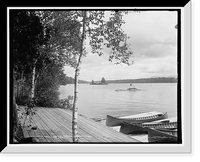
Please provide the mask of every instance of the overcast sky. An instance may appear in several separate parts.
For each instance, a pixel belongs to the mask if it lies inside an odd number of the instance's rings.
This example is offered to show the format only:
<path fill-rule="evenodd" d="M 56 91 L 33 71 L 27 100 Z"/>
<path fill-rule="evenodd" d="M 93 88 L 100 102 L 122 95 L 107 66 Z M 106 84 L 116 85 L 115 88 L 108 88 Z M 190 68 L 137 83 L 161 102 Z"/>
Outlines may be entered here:
<path fill-rule="evenodd" d="M 141 78 L 156 77 L 160 77 L 177 76 L 177 29 L 174 28 L 177 23 L 177 11 L 142 11 L 139 13 L 131 13 L 124 16 L 126 24 L 122 27 L 127 35 L 130 36 L 129 43 L 130 43 L 133 54 L 131 58 L 134 62 L 134 64 L 130 66 L 123 64 L 117 65 L 112 63 L 108 61 L 108 53 L 106 53 L 100 57 L 96 54 L 87 53 L 87 57 L 83 58 L 83 61 L 81 67 L 80 79 L 88 81 L 95 80 L 95 81 L 100 80 L 103 76 L 106 80 L 117 79 L 132 79 Z M 65 72 L 67 76 L 74 77 L 74 69 L 67 66 L 65 68 Z"/>

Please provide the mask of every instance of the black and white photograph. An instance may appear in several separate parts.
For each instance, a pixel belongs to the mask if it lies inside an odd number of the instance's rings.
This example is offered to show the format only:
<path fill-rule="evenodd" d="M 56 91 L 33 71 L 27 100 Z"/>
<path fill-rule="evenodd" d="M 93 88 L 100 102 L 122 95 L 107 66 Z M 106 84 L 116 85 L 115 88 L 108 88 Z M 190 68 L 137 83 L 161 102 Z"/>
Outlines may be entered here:
<path fill-rule="evenodd" d="M 183 73 L 182 48 L 181 44 L 182 36 L 181 9 L 173 8 L 133 8 L 113 7 L 103 8 L 99 7 L 89 8 L 63 8 L 11 7 L 8 11 L 9 33 L 8 37 L 10 67 L 10 88 L 9 129 L 8 143 L 16 146 L 59 145 L 75 145 L 79 144 L 84 146 L 97 145 L 103 146 L 119 144 L 119 148 L 123 144 L 142 146 L 173 146 L 178 147 L 183 144 L 183 119 L 182 88 L 183 83 L 181 78 Z"/>

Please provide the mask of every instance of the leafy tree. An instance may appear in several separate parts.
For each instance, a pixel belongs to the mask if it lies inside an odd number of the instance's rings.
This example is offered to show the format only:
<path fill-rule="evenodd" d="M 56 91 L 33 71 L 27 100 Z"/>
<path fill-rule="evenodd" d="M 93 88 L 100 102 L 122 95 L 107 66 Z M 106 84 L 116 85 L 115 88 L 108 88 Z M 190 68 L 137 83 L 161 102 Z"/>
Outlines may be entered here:
<path fill-rule="evenodd" d="M 41 33 L 42 33 L 42 27 L 39 20 L 34 14 L 33 12 L 21 11 L 17 10 L 13 10 L 11 11 L 10 12 L 10 28 L 11 52 L 13 55 L 13 84 L 14 88 L 13 93 L 13 110 L 14 114 L 13 118 L 14 124 L 13 122 L 14 133 L 13 131 L 14 139 L 17 135 L 18 129 L 19 128 L 18 124 L 17 108 L 15 96 L 15 86 L 20 77 L 23 79 L 25 73 L 25 77 L 29 76 L 28 75 L 34 67 L 35 60 L 38 56 L 37 49 L 42 43 L 45 39 Z"/>
<path fill-rule="evenodd" d="M 13 74 L 14 80 L 17 80 L 12 84 L 16 85 L 20 80 L 25 80 L 25 82 L 29 84 L 31 88 L 27 89 L 27 93 L 31 91 L 30 98 L 34 98 L 38 99 L 38 104 L 49 106 L 47 105 L 55 106 L 56 102 L 54 104 L 53 101 L 58 101 L 58 95 L 57 90 L 59 84 L 66 84 L 66 79 L 64 74 L 62 70 L 63 66 L 67 63 L 73 66 L 74 62 L 74 58 L 77 54 L 76 53 L 75 46 L 79 40 L 79 35 L 80 23 L 77 21 L 69 19 L 65 19 L 64 14 L 59 12 L 40 11 L 36 11 L 10 10 L 10 18 L 11 52 L 13 55 Z M 13 97 L 13 109 L 15 119 L 14 120 L 17 129 L 17 121 L 18 121 L 16 113 L 15 92 Z M 36 97 L 35 94 L 35 87 L 36 89 Z"/>
<path fill-rule="evenodd" d="M 12 32 L 13 41 L 12 46 L 14 58 L 14 70 L 21 74 L 22 72 L 25 76 L 29 76 L 32 78 L 31 87 L 31 98 L 35 97 L 34 96 L 35 83 L 38 78 L 44 69 L 53 61 L 63 65 L 63 66 L 67 63 L 74 67 L 74 58 L 77 54 L 76 53 L 76 47 L 79 45 L 76 45 L 80 39 L 79 36 L 80 24 L 77 20 L 66 19 L 68 12 L 63 12 L 55 11 L 57 12 L 49 11 L 31 11 L 15 10 L 11 12 L 11 24 Z M 26 75 L 32 73 L 32 75 Z"/>
<path fill-rule="evenodd" d="M 67 81 L 66 79 L 66 75 L 63 72 L 62 65 L 60 64 L 56 64 L 55 62 L 51 62 L 53 63 L 47 65 L 49 66 L 42 70 L 42 71 L 39 78 L 38 77 L 35 91 L 36 96 L 35 98 L 37 105 L 39 105 L 45 107 L 57 107 L 58 105 L 59 99 L 59 95 L 58 88 L 59 90 L 59 85 L 66 85 Z"/>
<path fill-rule="evenodd" d="M 71 19 L 75 19 L 81 23 L 81 38 L 80 43 L 78 49 L 79 55 L 76 55 L 75 77 L 74 86 L 74 97 L 72 119 L 72 132 L 73 142 L 78 142 L 77 131 L 78 125 L 77 127 L 78 101 L 78 83 L 81 67 L 82 60 L 86 53 L 84 45 L 84 41 L 87 35 L 89 38 L 89 43 L 92 48 L 92 53 L 97 53 L 100 57 L 103 53 L 103 49 L 107 47 L 107 48 L 111 49 L 109 56 L 109 61 L 115 60 L 115 64 L 124 63 L 130 65 L 133 63 L 129 63 L 129 58 L 132 53 L 127 42 L 128 37 L 121 28 L 122 24 L 124 24 L 123 17 L 124 12 L 120 11 L 112 11 L 109 20 L 107 21 L 104 19 L 105 15 L 105 11 L 83 11 L 69 11 Z"/>
<path fill-rule="evenodd" d="M 11 16 L 11 38 L 12 36 L 11 50 L 14 56 L 14 71 L 19 72 L 17 73 L 25 74 L 26 77 L 29 76 L 28 74 L 32 73 L 31 79 L 32 77 L 31 92 L 30 97 L 32 98 L 34 97 L 35 79 L 36 67 L 38 64 L 38 60 L 41 58 L 42 54 L 40 51 L 40 47 L 45 44 L 48 39 L 48 35 L 43 33 L 44 29 L 39 18 L 35 13 L 34 11 L 33 11 L 12 10 L 10 14 Z"/>
<path fill-rule="evenodd" d="M 115 64 L 124 63 L 130 65 L 129 58 L 132 53 L 127 42 L 128 37 L 121 28 L 122 24 L 124 24 L 123 17 L 124 12 L 120 11 L 111 11 L 109 20 L 105 20 L 105 11 L 82 11 L 77 11 L 24 11 L 17 11 L 13 14 L 11 14 L 14 25 L 14 34 L 15 39 L 13 39 L 13 53 L 17 56 L 14 65 L 15 71 L 27 71 L 28 74 L 32 73 L 32 92 L 31 96 L 33 97 L 35 83 L 38 83 L 42 76 L 47 74 L 45 70 L 49 69 L 48 64 L 53 61 L 57 66 L 58 61 L 61 65 L 67 64 L 75 68 L 74 87 L 74 98 L 72 112 L 72 132 L 73 142 L 78 142 L 77 133 L 78 93 L 78 83 L 82 60 L 85 55 L 86 57 L 86 50 L 84 41 L 87 36 L 89 37 L 89 43 L 92 48 L 92 53 L 97 53 L 100 57 L 103 53 L 103 48 L 110 48 L 109 61 L 114 61 Z M 47 81 L 40 84 L 49 84 Z M 20 41 L 23 37 L 24 42 Z M 51 75 L 47 77 L 53 78 Z"/>

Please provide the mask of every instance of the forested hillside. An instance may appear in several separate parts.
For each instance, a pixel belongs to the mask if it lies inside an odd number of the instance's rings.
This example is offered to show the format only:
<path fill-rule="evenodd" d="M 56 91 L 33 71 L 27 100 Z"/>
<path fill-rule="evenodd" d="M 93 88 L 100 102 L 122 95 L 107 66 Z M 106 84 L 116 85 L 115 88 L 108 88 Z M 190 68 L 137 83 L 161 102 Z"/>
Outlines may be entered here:
<path fill-rule="evenodd" d="M 156 78 L 144 78 L 134 79 L 130 79 L 114 80 L 107 80 L 107 83 L 177 83 L 177 78 L 173 77 L 160 77 Z"/>

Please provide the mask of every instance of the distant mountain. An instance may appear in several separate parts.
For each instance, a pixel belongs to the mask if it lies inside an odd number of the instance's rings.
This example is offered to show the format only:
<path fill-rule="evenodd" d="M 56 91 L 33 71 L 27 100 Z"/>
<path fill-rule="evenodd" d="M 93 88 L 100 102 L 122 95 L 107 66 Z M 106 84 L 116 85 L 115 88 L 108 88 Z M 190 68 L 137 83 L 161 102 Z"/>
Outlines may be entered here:
<path fill-rule="evenodd" d="M 134 79 L 130 79 L 114 80 L 107 80 L 107 83 L 177 83 L 177 77 L 155 77 L 153 78 L 146 78 Z"/>

